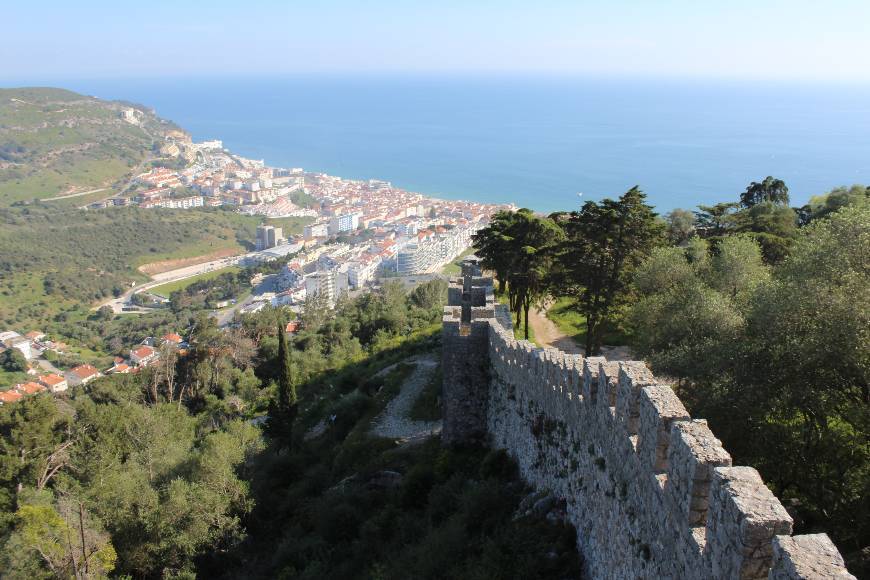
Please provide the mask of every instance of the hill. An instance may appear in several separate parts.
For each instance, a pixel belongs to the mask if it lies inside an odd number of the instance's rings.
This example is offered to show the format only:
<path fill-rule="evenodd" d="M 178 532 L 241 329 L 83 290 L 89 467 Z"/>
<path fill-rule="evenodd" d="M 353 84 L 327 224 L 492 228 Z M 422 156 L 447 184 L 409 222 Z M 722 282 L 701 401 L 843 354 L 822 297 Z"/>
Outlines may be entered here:
<path fill-rule="evenodd" d="M 0 325 L 15 328 L 44 325 L 62 312 L 69 316 L 85 315 L 92 304 L 118 294 L 132 282 L 147 279 L 137 268 L 143 264 L 167 259 L 186 258 L 221 252 L 239 253 L 251 249 L 257 218 L 220 210 L 144 210 L 134 207 L 92 211 L 67 210 L 41 202 L 23 207 L 0 207 Z"/>
<path fill-rule="evenodd" d="M 0 205 L 37 199 L 47 199 L 106 188 L 102 195 L 109 195 L 114 187 L 123 187 L 124 178 L 153 156 L 152 152 L 168 132 L 181 132 L 175 125 L 156 116 L 153 111 L 143 106 L 119 101 L 106 101 L 57 88 L 20 88 L 16 89 L 0 89 Z"/>

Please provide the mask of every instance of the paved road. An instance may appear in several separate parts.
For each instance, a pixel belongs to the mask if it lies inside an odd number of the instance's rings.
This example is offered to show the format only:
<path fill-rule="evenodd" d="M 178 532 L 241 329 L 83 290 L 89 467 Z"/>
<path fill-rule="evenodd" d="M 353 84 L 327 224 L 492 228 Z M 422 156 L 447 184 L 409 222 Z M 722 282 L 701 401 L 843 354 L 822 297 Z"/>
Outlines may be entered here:
<path fill-rule="evenodd" d="M 153 275 L 152 281 L 137 285 L 129 289 L 120 296 L 106 301 L 98 305 L 95 309 L 105 306 L 110 306 L 115 313 L 121 313 L 125 307 L 131 308 L 130 300 L 133 295 L 166 283 L 186 279 L 211 271 L 217 270 L 238 264 L 246 256 L 252 255 L 247 253 L 246 255 L 219 259 L 201 264 L 185 267 Z"/>
<path fill-rule="evenodd" d="M 49 361 L 41 358 L 36 361 L 39 366 L 44 370 L 50 373 L 53 373 L 64 377 L 64 372 L 56 367 Z"/>
<path fill-rule="evenodd" d="M 213 311 L 212 315 L 217 321 L 218 327 L 224 327 L 230 324 L 234 319 L 236 312 L 249 305 L 255 301 L 256 297 L 260 296 L 265 293 L 274 292 L 276 289 L 277 275 L 270 275 L 265 277 L 245 300 L 237 302 L 237 304 L 218 311 Z"/>

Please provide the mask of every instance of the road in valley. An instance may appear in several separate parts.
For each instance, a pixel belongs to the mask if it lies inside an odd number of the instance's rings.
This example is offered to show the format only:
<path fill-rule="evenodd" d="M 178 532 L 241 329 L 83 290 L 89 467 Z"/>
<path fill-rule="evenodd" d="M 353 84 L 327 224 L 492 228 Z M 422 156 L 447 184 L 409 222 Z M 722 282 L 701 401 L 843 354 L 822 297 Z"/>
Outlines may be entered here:
<path fill-rule="evenodd" d="M 264 294 L 269 293 L 274 293 L 277 289 L 277 275 L 268 275 L 254 288 L 251 294 L 244 299 L 229 307 L 219 310 L 212 311 L 212 316 L 216 319 L 218 326 L 222 328 L 227 326 L 233 322 L 236 313 L 245 307 L 251 304 Z"/>
<path fill-rule="evenodd" d="M 193 277 L 208 272 L 236 265 L 246 257 L 256 253 L 220 259 L 153 275 L 151 281 L 133 286 L 120 296 L 99 304 L 96 309 L 106 306 L 111 307 L 114 313 L 135 312 L 141 312 L 150 310 L 138 308 L 130 302 L 132 296 L 163 284 Z"/>
<path fill-rule="evenodd" d="M 151 275 L 150 281 L 131 287 L 120 296 L 106 301 L 96 306 L 94 310 L 106 306 L 111 307 L 114 313 L 139 313 L 151 311 L 152 309 L 137 307 L 130 302 L 133 295 L 149 290 L 160 285 L 190 278 L 209 272 L 253 262 L 274 258 L 274 248 L 264 251 L 255 251 L 240 255 L 223 258 Z M 258 294 L 257 290 L 263 287 L 259 294 L 269 291 L 267 281 L 271 277 L 267 277 L 263 284 L 259 285 L 254 295 Z"/>

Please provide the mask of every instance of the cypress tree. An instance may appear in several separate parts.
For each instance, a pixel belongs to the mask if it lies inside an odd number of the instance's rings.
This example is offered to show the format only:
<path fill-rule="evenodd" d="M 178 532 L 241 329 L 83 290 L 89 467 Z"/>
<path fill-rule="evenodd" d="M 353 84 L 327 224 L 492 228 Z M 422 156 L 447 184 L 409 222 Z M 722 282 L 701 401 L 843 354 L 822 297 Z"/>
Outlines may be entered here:
<path fill-rule="evenodd" d="M 279 449 L 284 447 L 291 448 L 293 425 L 297 412 L 298 398 L 293 378 L 293 370 L 283 320 L 278 320 L 278 359 L 279 367 L 277 400 L 273 406 L 271 414 L 271 421 L 275 423 L 273 431 L 279 442 Z"/>

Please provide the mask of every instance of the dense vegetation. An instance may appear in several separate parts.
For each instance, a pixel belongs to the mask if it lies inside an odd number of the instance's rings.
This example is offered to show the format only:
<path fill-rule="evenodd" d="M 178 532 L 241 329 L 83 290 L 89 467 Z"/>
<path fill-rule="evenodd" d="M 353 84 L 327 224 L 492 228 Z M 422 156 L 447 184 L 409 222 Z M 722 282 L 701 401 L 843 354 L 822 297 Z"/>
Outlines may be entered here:
<path fill-rule="evenodd" d="M 130 105 L 83 96 L 66 90 L 45 88 L 0 89 L 0 206 L 19 201 L 51 198 L 75 189 L 91 189 L 111 186 L 129 174 L 133 168 L 146 159 L 154 146 L 166 132 L 178 128 L 160 119 L 143 107 L 137 106 L 143 113 L 140 127 L 126 122 L 120 116 L 121 111 Z"/>
<path fill-rule="evenodd" d="M 870 534 L 870 296 L 870 191 L 865 185 L 835 189 L 800 208 L 788 208 L 788 189 L 782 181 L 769 177 L 746 188 L 738 201 L 699 207 L 699 211 L 676 210 L 658 219 L 636 188 L 614 201 L 588 202 L 577 212 L 541 217 L 522 210 L 515 215 L 501 213 L 476 238 L 477 252 L 509 292 L 530 292 L 539 305 L 554 298 L 563 310 L 573 304 L 577 317 L 585 321 L 586 354 L 597 354 L 610 330 L 617 329 L 659 375 L 674 377 L 678 391 L 694 416 L 705 417 L 738 464 L 755 465 L 795 517 L 797 532 L 825 531 L 831 534 L 855 572 L 870 572 L 866 555 Z M 529 232 L 548 230 L 555 226 L 564 231 L 540 245 Z M 547 274 L 529 287 L 535 271 Z M 527 306 L 514 300 L 511 305 L 515 312 Z"/>
<path fill-rule="evenodd" d="M 630 313 L 637 348 L 659 372 L 681 378 L 680 391 L 694 413 L 707 418 L 736 460 L 756 466 L 782 499 L 796 508 L 798 530 L 829 531 L 845 553 L 854 557 L 870 540 L 870 394 L 867 377 L 870 366 L 870 206 L 837 211 L 803 229 L 790 246 L 789 257 L 776 266 L 765 265 L 759 245 L 749 237 L 733 236 L 721 241 L 712 257 L 704 240 L 694 239 L 687 247 L 661 248 L 637 271 L 639 301 Z"/>
<path fill-rule="evenodd" d="M 241 293 L 250 288 L 250 277 L 245 270 L 225 272 L 213 277 L 198 280 L 186 285 L 181 289 L 174 291 L 170 294 L 170 305 L 173 310 L 178 311 L 194 308 L 215 308 L 218 302 L 238 297 Z"/>
<path fill-rule="evenodd" d="M 258 222 L 256 218 L 221 210 L 141 210 L 137 208 L 112 208 L 105 210 L 71 211 L 43 205 L 0 209 L 0 315 L 0 326 L 19 328 L 44 325 L 53 320 L 59 322 L 95 302 L 119 295 L 135 280 L 143 280 L 144 276 L 136 268 L 145 263 L 166 259 L 199 256 L 222 250 L 242 251 L 248 248 Z"/>
<path fill-rule="evenodd" d="M 506 457 L 481 450 L 442 451 L 436 441 L 407 448 L 369 434 L 369 423 L 398 389 L 409 368 L 405 363 L 379 374 L 381 369 L 438 347 L 438 322 L 446 294 L 446 283 L 435 280 L 406 293 L 397 284 L 340 304 L 333 312 L 314 302 L 304 312 L 304 329 L 291 338 L 278 331 L 283 312 L 269 308 L 245 319 L 241 328 L 223 332 L 203 313 L 188 315 L 190 347 L 186 352 L 163 346 L 159 363 L 138 374 L 104 378 L 63 396 L 38 395 L 0 409 L 0 533 L 4 578 L 26 578 L 130 576 L 146 578 L 235 577 L 439 578 L 448 575 L 482 578 L 519 573 L 528 578 L 561 577 L 578 571 L 572 529 L 532 510 L 530 501 L 514 516 L 527 493 Z M 267 436 L 249 420 L 279 404 L 282 383 L 293 391 L 295 427 L 276 437 L 284 415 L 270 416 Z M 119 334 L 140 332 L 132 318 L 102 322 Z M 170 326 L 181 322 L 168 308 L 160 314 Z M 318 423 L 327 425 L 319 437 L 305 437 Z"/>

